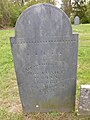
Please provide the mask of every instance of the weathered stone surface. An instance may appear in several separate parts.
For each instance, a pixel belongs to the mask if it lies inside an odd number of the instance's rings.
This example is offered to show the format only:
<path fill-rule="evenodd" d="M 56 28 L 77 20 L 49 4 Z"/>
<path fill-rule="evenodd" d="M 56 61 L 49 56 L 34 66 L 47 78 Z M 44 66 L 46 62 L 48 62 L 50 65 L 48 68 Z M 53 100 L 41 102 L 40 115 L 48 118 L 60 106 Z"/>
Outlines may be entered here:
<path fill-rule="evenodd" d="M 78 113 L 81 115 L 90 115 L 90 85 L 81 85 L 80 94 L 79 104 Z"/>
<path fill-rule="evenodd" d="M 15 37 L 11 39 L 11 46 L 15 67 L 20 96 L 23 108 L 25 112 L 36 112 L 61 111 L 67 111 L 68 112 L 74 110 L 75 101 L 76 83 L 76 79 L 77 57 L 77 47 L 78 35 L 76 34 L 72 34 L 72 28 L 68 18 L 65 13 L 61 10 L 49 4 L 39 4 L 31 7 L 24 11 L 19 18 L 16 25 L 15 32 Z"/>
<path fill-rule="evenodd" d="M 79 25 L 80 23 L 80 19 L 77 15 L 74 19 L 74 25 Z"/>

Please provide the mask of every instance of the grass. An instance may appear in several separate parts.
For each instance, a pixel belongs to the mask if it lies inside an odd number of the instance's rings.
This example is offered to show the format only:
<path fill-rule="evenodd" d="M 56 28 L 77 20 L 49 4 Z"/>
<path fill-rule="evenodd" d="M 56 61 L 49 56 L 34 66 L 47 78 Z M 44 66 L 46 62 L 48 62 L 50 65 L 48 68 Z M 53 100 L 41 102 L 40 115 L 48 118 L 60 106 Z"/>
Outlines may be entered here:
<path fill-rule="evenodd" d="M 90 24 L 86 24 L 84 25 L 74 26 L 73 24 L 73 31 L 80 33 L 79 34 L 79 39 L 78 54 L 78 67 L 77 82 L 77 97 L 79 95 L 79 91 L 81 83 L 82 84 L 90 84 Z"/>
<path fill-rule="evenodd" d="M 79 119 L 76 114 L 76 112 L 71 114 L 64 114 L 53 112 L 49 113 L 45 113 L 41 114 L 40 113 L 36 114 L 31 114 L 27 116 L 25 115 L 24 117 L 23 114 L 19 98 L 18 90 L 17 85 L 14 69 L 13 61 L 12 58 L 10 45 L 9 38 L 10 36 L 14 36 L 14 30 L 0 30 L 0 120 L 23 120 L 24 118 L 25 117 L 25 119 L 34 120 L 77 120 Z M 77 96 L 77 101 L 78 101 L 80 89 L 80 85 L 83 84 L 90 84 L 90 24 L 83 24 L 85 25 L 74 26 L 73 24 L 73 31 L 79 33 L 79 39 L 78 56 L 78 63 L 77 80 L 77 92 L 76 90 Z M 90 120 L 90 118 L 84 118 L 81 120 Z M 76 105 L 77 107 L 77 103 L 76 101 Z"/>

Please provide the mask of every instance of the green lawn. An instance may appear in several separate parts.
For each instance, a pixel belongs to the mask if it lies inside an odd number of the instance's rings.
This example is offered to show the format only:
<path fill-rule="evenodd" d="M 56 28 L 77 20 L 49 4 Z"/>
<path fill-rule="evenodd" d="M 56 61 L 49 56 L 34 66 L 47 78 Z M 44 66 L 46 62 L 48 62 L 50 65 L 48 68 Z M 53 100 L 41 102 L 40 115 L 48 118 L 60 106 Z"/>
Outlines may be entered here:
<path fill-rule="evenodd" d="M 79 43 L 78 48 L 78 70 L 77 73 L 78 71 L 77 78 L 77 97 L 79 95 L 79 91 L 81 83 L 82 84 L 90 84 L 90 24 L 84 24 L 86 25 L 73 26 L 73 30 L 74 32 L 78 32 L 79 34 L 79 40 L 78 45 Z"/>
<path fill-rule="evenodd" d="M 11 51 L 9 39 L 10 36 L 14 36 L 14 30 L 0 30 L 0 120 L 23 120 L 23 115 L 21 106 L 19 98 L 17 86 L 16 79 L 15 75 L 13 62 L 12 59 Z M 74 26 L 73 24 L 73 31 L 79 33 L 79 39 L 78 56 L 78 61 L 77 86 L 77 94 L 76 107 L 79 95 L 80 85 L 83 84 L 90 84 L 90 24 L 83 24 L 85 25 Z M 72 114 L 62 114 L 53 112 L 54 113 L 33 114 L 31 114 L 29 115 L 30 119 L 28 120 L 78 120 L 78 117 L 76 116 L 76 112 Z M 90 118 L 85 118 L 82 120 L 90 120 Z M 75 108 L 77 109 L 77 107 Z"/>

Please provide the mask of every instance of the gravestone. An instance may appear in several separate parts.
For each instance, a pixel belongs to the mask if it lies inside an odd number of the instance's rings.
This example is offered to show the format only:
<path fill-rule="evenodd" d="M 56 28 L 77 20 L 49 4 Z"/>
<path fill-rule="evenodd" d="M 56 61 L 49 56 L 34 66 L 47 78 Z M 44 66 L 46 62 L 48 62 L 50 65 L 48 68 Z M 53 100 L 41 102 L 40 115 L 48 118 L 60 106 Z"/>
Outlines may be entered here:
<path fill-rule="evenodd" d="M 69 112 L 73 110 L 74 110 L 75 102 L 76 84 L 76 80 L 77 58 L 77 50 L 78 38 L 78 34 L 72 34 L 72 28 L 68 18 L 65 13 L 61 10 L 49 4 L 37 4 L 39 5 L 34 5 L 25 10 L 21 15 L 17 21 L 15 29 L 15 37 L 11 38 L 11 46 L 13 57 L 15 68 L 17 80 L 22 106 L 24 111 L 27 112 L 43 112 L 54 111 Z"/>
<path fill-rule="evenodd" d="M 77 15 L 74 19 L 74 25 L 79 25 L 80 23 L 80 19 Z"/>
<path fill-rule="evenodd" d="M 81 85 L 80 94 L 79 104 L 78 109 L 78 113 L 79 115 L 83 115 L 88 116 L 89 115 L 90 117 L 90 85 Z"/>

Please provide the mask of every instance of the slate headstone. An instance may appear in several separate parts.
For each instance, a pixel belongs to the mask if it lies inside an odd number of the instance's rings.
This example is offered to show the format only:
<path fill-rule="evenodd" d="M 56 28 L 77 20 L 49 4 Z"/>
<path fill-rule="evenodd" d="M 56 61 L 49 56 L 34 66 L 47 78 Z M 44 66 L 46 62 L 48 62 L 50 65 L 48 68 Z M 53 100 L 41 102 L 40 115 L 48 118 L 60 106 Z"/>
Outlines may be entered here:
<path fill-rule="evenodd" d="M 74 19 L 74 25 L 79 25 L 80 23 L 80 19 L 77 15 Z"/>
<path fill-rule="evenodd" d="M 72 28 L 68 18 L 65 13 L 61 10 L 49 4 L 38 4 L 30 7 L 23 12 L 17 21 L 15 29 L 15 37 L 11 39 L 11 46 L 13 57 L 15 68 L 16 74 L 19 90 L 21 100 L 24 112 L 43 112 L 54 111 L 69 112 L 73 110 L 74 110 L 75 103 L 76 85 L 76 80 L 77 58 L 77 54 L 78 34 L 72 34 Z"/>

